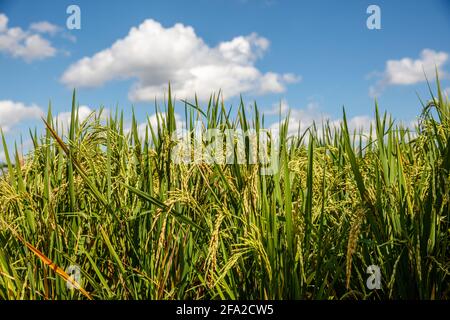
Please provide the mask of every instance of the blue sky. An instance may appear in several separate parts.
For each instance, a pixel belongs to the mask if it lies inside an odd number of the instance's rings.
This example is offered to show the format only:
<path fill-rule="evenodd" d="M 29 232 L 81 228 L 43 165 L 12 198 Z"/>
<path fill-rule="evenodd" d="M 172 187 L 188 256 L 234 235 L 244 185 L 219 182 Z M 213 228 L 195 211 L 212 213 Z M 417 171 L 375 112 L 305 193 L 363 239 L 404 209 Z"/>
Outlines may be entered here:
<path fill-rule="evenodd" d="M 339 119 L 344 105 L 350 117 L 355 117 L 355 124 L 368 124 L 373 114 L 375 95 L 382 110 L 387 110 L 398 120 L 411 121 L 420 113 L 420 104 L 415 92 L 424 98 L 428 97 L 426 84 L 423 80 L 422 70 L 432 71 L 436 65 L 441 72 L 443 87 L 450 88 L 446 73 L 450 73 L 450 0 L 384 1 L 349 0 L 345 1 L 220 0 L 182 1 L 63 1 L 0 0 L 0 110 L 0 123 L 10 143 L 22 134 L 26 140 L 28 126 L 42 128 L 39 118 L 51 99 L 54 112 L 63 114 L 69 110 L 72 88 L 77 87 L 79 103 L 93 111 L 101 105 L 114 109 L 117 104 L 130 114 L 132 104 L 143 123 L 145 115 L 153 113 L 153 100 L 157 94 L 163 94 L 166 84 L 171 81 L 179 98 L 194 90 L 204 97 L 222 88 L 229 104 L 235 104 L 240 92 L 246 102 L 256 100 L 261 109 L 268 112 L 268 122 L 277 121 L 273 106 L 283 101 L 283 114 L 290 107 L 294 121 L 306 123 L 325 117 Z M 72 3 L 81 8 L 81 30 L 66 29 L 67 8 Z M 368 30 L 366 8 L 373 3 L 381 8 L 381 30 Z M 103 51 L 103 56 L 94 55 Z M 129 34 L 134 27 L 134 35 Z M 112 47 L 120 39 L 124 40 Z"/>

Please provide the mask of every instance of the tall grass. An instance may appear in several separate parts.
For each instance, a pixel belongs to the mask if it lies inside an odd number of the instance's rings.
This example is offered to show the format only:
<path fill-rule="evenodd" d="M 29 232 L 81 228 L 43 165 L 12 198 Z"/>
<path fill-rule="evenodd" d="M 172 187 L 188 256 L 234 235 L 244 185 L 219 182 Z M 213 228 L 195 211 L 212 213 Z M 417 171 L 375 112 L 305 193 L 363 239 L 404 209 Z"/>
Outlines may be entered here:
<path fill-rule="evenodd" d="M 9 150 L 2 135 L 7 164 L 0 179 L 0 299 L 376 299 L 448 299 L 450 295 L 449 203 L 450 137 L 450 104 L 439 87 L 425 104 L 414 133 L 375 110 L 375 124 L 368 133 L 349 131 L 345 115 L 340 128 L 324 122 L 319 129 L 313 125 L 305 135 L 288 136 L 288 119 L 281 124 L 279 134 L 281 145 L 279 157 L 280 171 L 273 175 L 259 175 L 259 164 L 174 164 L 171 160 L 172 143 L 170 137 L 176 128 L 174 105 L 170 92 L 164 106 L 157 106 L 158 125 L 153 127 L 149 123 L 143 135 L 134 116 L 129 131 L 124 126 L 123 112 L 106 115 L 99 111 L 80 123 L 75 94 L 73 98 L 71 126 L 66 134 L 55 122 L 50 107 L 44 123 L 46 130 L 43 136 L 30 132 L 34 147 L 24 162 L 20 161 L 18 150 Z M 265 125 L 256 105 L 250 115 L 241 102 L 234 120 L 221 99 L 213 96 L 206 106 L 186 102 L 185 124 L 190 130 L 198 118 L 208 127 L 260 131 Z M 381 290 L 369 290 L 366 285 L 368 265 L 379 265 L 381 273 Z M 68 274 L 64 271 L 70 265 L 79 265 L 82 279 L 73 291 L 67 288 Z"/>

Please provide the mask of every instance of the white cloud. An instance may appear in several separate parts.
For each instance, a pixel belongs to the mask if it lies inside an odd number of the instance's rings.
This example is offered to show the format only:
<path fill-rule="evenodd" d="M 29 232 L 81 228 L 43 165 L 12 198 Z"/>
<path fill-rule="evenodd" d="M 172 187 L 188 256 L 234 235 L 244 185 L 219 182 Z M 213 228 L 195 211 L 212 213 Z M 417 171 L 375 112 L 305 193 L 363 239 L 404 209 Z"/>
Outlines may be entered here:
<path fill-rule="evenodd" d="M 4 151 L 0 151 L 0 163 L 4 163 L 6 160 L 5 154 Z"/>
<path fill-rule="evenodd" d="M 75 43 L 77 40 L 76 36 L 73 35 L 67 32 L 63 32 L 62 34 L 61 32 L 61 37 L 64 39 L 68 40 L 73 43 Z"/>
<path fill-rule="evenodd" d="M 2 32 L 6 31 L 7 27 L 8 19 L 6 15 L 2 14 L 0 14 L 0 32 Z"/>
<path fill-rule="evenodd" d="M 56 54 L 56 50 L 49 41 L 43 38 L 39 34 L 29 31 L 25 31 L 18 27 L 8 28 L 8 17 L 4 14 L 0 13 L 0 52 L 3 52 L 17 58 L 21 58 L 28 62 L 43 59 L 54 56 Z"/>
<path fill-rule="evenodd" d="M 329 115 L 320 111 L 320 105 L 316 102 L 311 102 L 303 109 L 290 108 L 286 101 L 282 101 L 282 108 L 285 118 L 281 121 L 284 122 L 289 111 L 290 111 L 290 114 L 288 126 L 288 136 L 296 136 L 300 130 L 300 135 L 314 123 L 315 123 L 320 135 L 322 130 L 321 128 L 322 124 L 328 121 L 330 126 L 333 128 L 339 128 L 342 122 L 342 119 L 334 119 Z M 375 123 L 370 116 L 362 115 L 364 116 L 357 116 L 347 119 L 347 124 L 351 134 L 355 129 L 358 133 L 361 129 L 364 135 L 370 131 L 370 125 Z M 278 132 L 281 124 L 277 121 L 268 128 L 274 132 Z M 269 111 L 274 114 L 274 110 Z"/>
<path fill-rule="evenodd" d="M 48 34 L 52 36 L 58 35 L 62 38 L 74 43 L 77 41 L 77 38 L 72 34 L 68 32 L 63 28 L 59 26 L 46 21 L 42 21 L 40 22 L 32 23 L 30 26 L 30 30 L 31 30 L 38 33 L 44 34 Z"/>
<path fill-rule="evenodd" d="M 146 134 L 147 129 L 148 131 L 149 138 L 151 136 L 151 132 L 149 128 L 149 124 L 151 126 L 154 132 L 157 132 L 158 128 L 158 119 L 159 117 L 159 123 L 165 122 L 166 117 L 166 113 L 165 112 L 161 112 L 158 117 L 155 113 L 154 114 L 148 117 L 146 122 L 139 124 L 138 129 L 138 131 L 140 139 L 144 139 Z M 182 118 L 178 113 L 174 113 L 175 120 L 177 132 L 183 130 L 181 129 L 185 128 L 185 123 L 182 119 Z M 128 132 L 132 129 L 131 128 L 127 128 L 124 132 Z"/>
<path fill-rule="evenodd" d="M 447 74 L 441 69 L 448 59 L 448 54 L 445 52 L 439 52 L 429 49 L 423 49 L 419 58 L 415 60 L 409 58 L 405 58 L 398 60 L 388 60 L 386 63 L 386 67 L 384 71 L 381 75 L 381 79 L 373 86 L 370 87 L 370 91 L 369 93 L 372 97 L 380 95 L 383 90 L 388 86 L 395 85 L 410 85 L 422 82 L 426 80 L 425 75 L 430 78 L 434 77 L 436 68 L 441 77 Z"/>
<path fill-rule="evenodd" d="M 450 87 L 449 87 L 445 89 L 444 92 L 447 96 L 448 97 L 450 98 Z"/>
<path fill-rule="evenodd" d="M 58 26 L 53 24 L 46 21 L 42 21 L 40 22 L 36 22 L 31 24 L 30 26 L 30 30 L 40 33 L 47 33 L 51 35 L 54 35 L 62 30 L 61 27 Z"/>
<path fill-rule="evenodd" d="M 64 134 L 69 130 L 71 122 L 71 112 L 63 112 L 55 116 L 53 120 L 54 121 L 54 125 L 58 130 Z M 99 110 L 95 110 L 85 105 L 83 105 L 78 108 L 78 119 L 79 123 L 81 123 L 94 113 L 97 117 L 99 114 Z M 109 109 L 103 109 L 100 120 L 106 120 L 109 113 Z"/>
<path fill-rule="evenodd" d="M 37 105 L 33 104 L 28 106 L 20 102 L 16 102 L 9 100 L 0 100 L 0 126 L 3 130 L 5 132 L 9 131 L 12 127 L 24 120 L 37 119 L 43 116 L 43 111 Z"/>
<path fill-rule="evenodd" d="M 48 34 L 52 36 L 54 36 L 57 34 L 62 38 L 74 43 L 78 40 L 77 39 L 74 35 L 69 32 L 68 32 L 63 28 L 59 26 L 46 21 L 42 21 L 40 22 L 32 23 L 30 26 L 30 30 L 43 34 Z"/>
<path fill-rule="evenodd" d="M 277 115 L 281 114 L 282 115 L 286 115 L 289 110 L 289 106 L 286 100 L 284 99 L 283 99 L 278 103 L 273 104 L 271 109 L 263 112 L 267 115 Z"/>
<path fill-rule="evenodd" d="M 169 80 L 174 93 L 180 98 L 192 98 L 196 92 L 200 99 L 207 99 L 212 91 L 221 89 L 225 97 L 235 96 L 240 93 L 249 92 L 258 94 L 283 92 L 286 88 L 286 84 L 293 83 L 301 79 L 292 73 L 282 74 L 271 72 L 263 73 L 255 67 L 256 61 L 261 58 L 270 45 L 268 40 L 254 33 L 247 36 L 240 36 L 226 42 L 221 42 L 215 47 L 209 47 L 201 38 L 197 36 L 193 28 L 179 23 L 170 28 L 166 28 L 156 21 L 149 19 L 137 27 L 133 27 L 125 38 L 117 40 L 112 46 L 97 53 L 91 57 L 85 57 L 72 65 L 65 71 L 61 78 L 62 82 L 68 86 L 83 87 L 93 87 L 102 85 L 109 81 L 119 79 L 137 79 L 129 91 L 129 98 L 133 101 L 151 101 L 162 98 Z"/>
<path fill-rule="evenodd" d="M 55 127 L 56 125 L 59 129 L 66 130 L 70 127 L 71 119 L 71 112 L 63 112 L 58 114 L 58 115 L 54 117 Z M 78 109 L 78 115 L 79 121 L 80 123 L 87 119 L 89 115 L 93 112 L 93 110 L 87 106 L 82 105 Z"/>

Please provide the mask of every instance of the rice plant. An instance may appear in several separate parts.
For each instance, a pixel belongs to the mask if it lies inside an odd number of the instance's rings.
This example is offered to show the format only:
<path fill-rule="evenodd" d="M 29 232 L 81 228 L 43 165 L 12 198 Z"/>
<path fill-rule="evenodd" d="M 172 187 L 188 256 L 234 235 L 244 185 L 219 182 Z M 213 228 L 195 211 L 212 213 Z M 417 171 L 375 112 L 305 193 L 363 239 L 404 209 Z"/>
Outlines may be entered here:
<path fill-rule="evenodd" d="M 271 138 L 270 146 L 279 141 L 279 170 L 272 175 L 261 175 L 259 163 L 176 163 L 172 161 L 174 142 L 171 138 L 178 128 L 175 119 L 175 103 L 170 92 L 163 105 L 155 104 L 158 125 L 148 124 L 142 131 L 133 114 L 131 128 L 126 128 L 123 112 L 107 113 L 102 110 L 79 122 L 76 94 L 73 95 L 71 121 L 68 130 L 60 128 L 49 106 L 48 115 L 43 121 L 44 135 L 29 131 L 34 148 L 22 161 L 19 149 L 9 150 L 2 132 L 2 139 L 6 160 L 0 175 L 0 299 L 448 299 L 450 295 L 450 204 L 450 103 L 441 90 L 438 82 L 437 90 L 432 91 L 414 130 L 398 124 L 375 108 L 374 125 L 365 132 L 349 132 L 345 114 L 340 127 L 326 123 L 314 125 L 295 136 L 288 135 L 288 118 Z M 264 128 L 264 119 L 256 104 L 250 113 L 241 102 L 234 117 L 221 98 L 213 95 L 207 104 L 185 101 L 185 129 L 194 134 L 195 121 L 207 128 L 253 130 L 258 133 Z M 376 290 L 369 289 L 366 282 L 369 265 L 378 265 L 381 275 L 381 287 Z M 68 266 L 78 266 L 81 276 L 75 280 L 68 270 Z M 245 155 L 251 152 L 246 140 Z"/>

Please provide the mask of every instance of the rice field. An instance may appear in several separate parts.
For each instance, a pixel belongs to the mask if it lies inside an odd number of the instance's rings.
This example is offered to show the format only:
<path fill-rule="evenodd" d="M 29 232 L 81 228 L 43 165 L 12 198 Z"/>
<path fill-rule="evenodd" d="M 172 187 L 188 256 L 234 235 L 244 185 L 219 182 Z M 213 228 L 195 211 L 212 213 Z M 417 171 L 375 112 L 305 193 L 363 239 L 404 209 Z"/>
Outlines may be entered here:
<path fill-rule="evenodd" d="M 0 299 L 374 299 L 450 299 L 450 190 L 450 103 L 440 88 L 438 79 L 427 100 L 421 101 L 423 110 L 414 129 L 403 126 L 374 108 L 374 126 L 364 131 L 349 131 L 344 111 L 341 125 L 317 124 L 294 136 L 288 135 L 288 120 L 283 122 L 269 144 L 279 140 L 279 170 L 271 175 L 261 175 L 259 163 L 174 163 L 171 157 L 175 141 L 170 138 L 176 129 L 175 103 L 170 94 L 165 102 L 155 105 L 158 123 L 141 129 L 133 115 L 131 127 L 126 129 L 123 112 L 98 112 L 79 122 L 76 94 L 72 102 L 72 117 L 68 131 L 57 127 L 50 105 L 47 118 L 42 121 L 43 135 L 30 131 L 33 148 L 23 159 L 17 147 L 9 151 L 2 133 L 6 162 L 0 173 Z M 199 119 L 208 128 L 253 130 L 258 133 L 264 126 L 264 118 L 256 104 L 250 112 L 243 103 L 232 113 L 219 96 L 212 96 L 208 103 L 175 102 L 185 106 L 184 123 L 189 131 Z M 367 268 L 372 265 L 380 268 L 380 289 L 369 289 Z M 70 267 L 79 270 L 79 277 L 71 276 Z M 246 142 L 245 152 L 248 157 L 250 151 Z"/>

